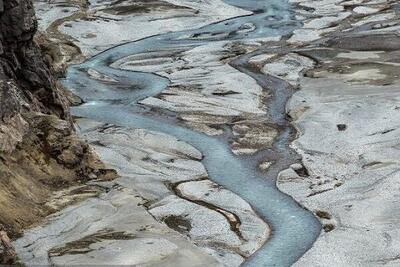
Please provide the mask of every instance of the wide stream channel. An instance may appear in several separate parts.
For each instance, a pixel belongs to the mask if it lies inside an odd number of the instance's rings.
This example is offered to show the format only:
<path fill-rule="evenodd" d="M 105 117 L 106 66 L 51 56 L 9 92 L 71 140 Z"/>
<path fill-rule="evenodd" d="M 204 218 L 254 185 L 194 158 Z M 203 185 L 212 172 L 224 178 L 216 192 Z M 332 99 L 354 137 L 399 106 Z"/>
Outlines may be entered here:
<path fill-rule="evenodd" d="M 232 67 L 254 78 L 263 89 L 268 90 L 271 97 L 267 102 L 269 119 L 279 128 L 279 134 L 271 148 L 261 152 L 263 157 L 271 160 L 272 164 L 266 172 L 260 172 L 251 157 L 236 156 L 231 151 L 228 138 L 209 136 L 180 125 L 174 119 L 146 115 L 139 101 L 162 92 L 171 83 L 168 79 L 152 73 L 138 72 L 118 69 L 111 67 L 112 63 L 131 55 L 179 48 L 187 49 L 217 41 L 235 41 L 287 34 L 299 26 L 290 12 L 290 6 L 285 0 L 223 0 L 227 3 L 253 12 L 252 15 L 238 17 L 205 26 L 199 29 L 162 34 L 117 46 L 105 51 L 78 65 L 70 66 L 63 84 L 84 100 L 85 104 L 71 109 L 74 115 L 120 126 L 140 128 L 169 134 L 192 145 L 204 155 L 202 162 L 207 169 L 210 179 L 239 195 L 251 205 L 260 217 L 270 225 L 272 232 L 270 239 L 252 256 L 243 264 L 247 266 L 290 266 L 310 248 L 320 232 L 320 224 L 310 211 L 305 210 L 289 196 L 276 189 L 275 183 L 278 173 L 299 160 L 299 156 L 289 147 L 295 136 L 295 131 L 285 117 L 285 105 L 295 90 L 284 82 L 256 71 L 249 66 L 248 61 L 250 57 L 262 51 L 240 56 L 230 63 Z M 118 81 L 118 83 L 109 83 L 94 79 L 86 73 L 89 68 Z"/>

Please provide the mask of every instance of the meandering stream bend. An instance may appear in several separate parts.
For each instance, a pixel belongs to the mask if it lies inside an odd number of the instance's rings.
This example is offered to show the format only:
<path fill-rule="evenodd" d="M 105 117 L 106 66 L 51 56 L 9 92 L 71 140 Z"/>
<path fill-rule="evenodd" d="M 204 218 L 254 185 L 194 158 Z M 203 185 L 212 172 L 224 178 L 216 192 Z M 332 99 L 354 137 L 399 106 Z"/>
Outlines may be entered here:
<path fill-rule="evenodd" d="M 319 234 L 320 225 L 312 213 L 302 208 L 290 197 L 279 191 L 275 186 L 275 180 L 279 172 L 298 160 L 298 156 L 288 147 L 295 135 L 293 129 L 285 118 L 285 105 L 294 90 L 282 81 L 267 76 L 251 69 L 248 65 L 249 58 L 257 52 L 239 57 L 231 65 L 240 71 L 254 78 L 265 90 L 269 90 L 272 96 L 269 102 L 269 118 L 280 128 L 280 133 L 272 148 L 263 152 L 267 157 L 273 158 L 274 162 L 266 173 L 261 173 L 249 162 L 231 152 L 228 141 L 209 136 L 178 125 L 161 117 L 145 116 L 139 109 L 138 101 L 161 92 L 168 86 L 170 80 L 155 74 L 122 70 L 109 67 L 112 63 L 130 55 L 180 47 L 187 49 L 211 42 L 248 39 L 287 34 L 296 27 L 296 22 L 291 20 L 288 4 L 283 0 L 254 0 L 250 1 L 236 0 L 225 0 L 225 2 L 253 12 L 252 15 L 235 18 L 209 25 L 195 30 L 176 32 L 159 35 L 128 43 L 107 50 L 81 64 L 69 67 L 64 85 L 72 90 L 87 103 L 72 110 L 75 115 L 121 126 L 140 128 L 166 133 L 186 142 L 197 148 L 204 156 L 203 162 L 208 172 L 210 179 L 239 195 L 250 204 L 261 218 L 268 222 L 272 229 L 272 236 L 261 249 L 244 263 L 248 266 L 290 266 L 309 249 Z M 105 83 L 91 78 L 87 73 L 88 68 L 117 80 L 119 84 Z M 247 32 L 241 31 L 243 25 L 255 25 L 254 30 Z"/>

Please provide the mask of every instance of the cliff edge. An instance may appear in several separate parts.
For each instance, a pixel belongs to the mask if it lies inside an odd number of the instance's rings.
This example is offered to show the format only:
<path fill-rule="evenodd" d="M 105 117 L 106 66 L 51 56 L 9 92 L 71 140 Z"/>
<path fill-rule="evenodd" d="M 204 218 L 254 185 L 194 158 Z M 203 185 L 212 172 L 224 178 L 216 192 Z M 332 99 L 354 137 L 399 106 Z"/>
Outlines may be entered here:
<path fill-rule="evenodd" d="M 81 184 L 89 179 L 112 178 L 113 172 L 105 168 L 101 162 L 86 143 L 76 136 L 73 128 L 72 119 L 68 111 L 68 101 L 64 92 L 55 79 L 51 67 L 47 65 L 40 49 L 33 39 L 37 29 L 37 21 L 31 0 L 0 0 L 0 215 L 0 222 L 12 237 L 19 236 L 23 229 L 34 224 L 44 217 L 57 209 L 56 205 L 47 204 L 54 192 L 73 185 Z"/>

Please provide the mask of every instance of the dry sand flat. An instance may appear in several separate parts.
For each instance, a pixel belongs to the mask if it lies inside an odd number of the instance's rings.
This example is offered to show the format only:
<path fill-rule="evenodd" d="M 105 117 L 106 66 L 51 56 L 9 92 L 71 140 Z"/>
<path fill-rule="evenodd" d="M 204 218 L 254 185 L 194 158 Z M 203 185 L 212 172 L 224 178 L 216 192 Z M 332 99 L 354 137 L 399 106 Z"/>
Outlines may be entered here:
<path fill-rule="evenodd" d="M 297 262 L 295 266 L 398 266 L 398 223 L 399 215 L 397 211 L 399 178 L 398 169 L 398 140 L 397 133 L 400 120 L 398 112 L 399 96 L 399 24 L 398 4 L 394 1 L 294 1 L 301 7 L 310 7 L 308 11 L 300 11 L 305 20 L 303 28 L 295 31 L 289 42 L 304 44 L 311 48 L 302 48 L 298 53 L 319 63 L 315 69 L 306 73 L 306 77 L 299 80 L 301 90 L 293 96 L 287 109 L 300 133 L 299 137 L 292 145 L 303 157 L 303 163 L 308 171 L 308 177 L 301 177 L 289 171 L 284 172 L 278 180 L 278 185 L 280 189 L 294 196 L 302 205 L 314 211 L 324 225 L 324 231 L 311 249 Z M 309 46 L 307 42 L 310 38 L 318 40 Z M 321 17 L 306 19 L 309 13 Z M 329 19 L 330 25 L 325 24 Z M 317 44 L 318 48 L 313 48 Z"/>

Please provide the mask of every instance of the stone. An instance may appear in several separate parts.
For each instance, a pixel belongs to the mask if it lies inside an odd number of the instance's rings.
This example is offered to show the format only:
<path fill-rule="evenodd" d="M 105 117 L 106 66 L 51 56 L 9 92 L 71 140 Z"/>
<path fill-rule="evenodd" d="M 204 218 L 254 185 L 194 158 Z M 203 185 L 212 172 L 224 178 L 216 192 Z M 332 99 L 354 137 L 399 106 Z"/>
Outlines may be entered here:
<path fill-rule="evenodd" d="M 340 131 L 345 131 L 347 129 L 347 125 L 345 124 L 337 124 L 337 129 Z"/>

